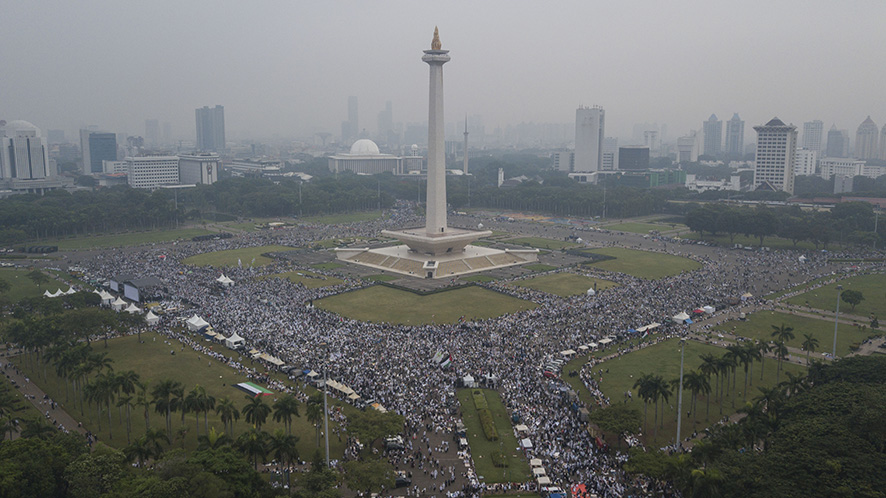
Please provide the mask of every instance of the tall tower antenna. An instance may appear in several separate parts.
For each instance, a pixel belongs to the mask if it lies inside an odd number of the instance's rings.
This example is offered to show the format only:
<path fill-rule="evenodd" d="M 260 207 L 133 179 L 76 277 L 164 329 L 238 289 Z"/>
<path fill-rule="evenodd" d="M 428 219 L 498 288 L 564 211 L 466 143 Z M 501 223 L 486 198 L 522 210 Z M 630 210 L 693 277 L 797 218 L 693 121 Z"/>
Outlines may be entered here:
<path fill-rule="evenodd" d="M 466 176 L 469 173 L 468 168 L 469 164 L 468 155 L 468 135 L 467 114 L 465 114 L 465 120 L 464 143 L 464 158 L 463 171 Z"/>

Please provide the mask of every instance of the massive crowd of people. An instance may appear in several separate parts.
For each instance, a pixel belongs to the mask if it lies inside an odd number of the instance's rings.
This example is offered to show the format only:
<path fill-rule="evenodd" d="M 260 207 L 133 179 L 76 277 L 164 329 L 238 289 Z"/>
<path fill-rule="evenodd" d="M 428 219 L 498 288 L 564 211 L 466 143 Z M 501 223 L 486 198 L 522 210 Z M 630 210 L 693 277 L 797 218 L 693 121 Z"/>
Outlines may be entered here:
<path fill-rule="evenodd" d="M 764 252 L 698 247 L 622 234 L 582 234 L 591 244 L 633 246 L 693 258 L 703 267 L 655 281 L 594 269 L 568 270 L 616 282 L 617 286 L 591 296 L 561 297 L 499 281 L 483 284 L 490 289 L 534 302 L 537 308 L 499 317 L 448 324 L 413 326 L 355 321 L 312 306 L 317 299 L 370 285 L 366 281 L 345 277 L 342 284 L 312 289 L 280 278 L 261 278 L 282 272 L 303 270 L 332 277 L 332 272 L 301 266 L 296 259 L 281 258 L 265 266 L 253 267 L 248 261 L 231 268 L 198 267 L 182 263 L 187 257 L 211 251 L 270 245 L 309 247 L 313 241 L 354 236 L 372 237 L 383 228 L 420 224 L 420 220 L 404 209 L 382 220 L 342 225 L 300 225 L 294 228 L 245 233 L 229 239 L 141 247 L 136 250 L 107 252 L 80 262 L 90 276 L 104 281 L 119 275 L 159 278 L 163 284 L 165 313 L 160 328 L 257 379 L 262 371 L 213 352 L 199 341 L 173 331 L 185 319 L 197 313 L 225 336 L 236 333 L 246 339 L 248 346 L 274 355 L 288 364 L 323 372 L 350 387 L 364 399 L 372 399 L 405 417 L 407 449 L 388 455 L 396 468 L 425 473 L 433 484 L 406 488 L 410 496 L 470 496 L 484 488 L 483 479 L 474 472 L 470 454 L 428 435 L 451 435 L 461 417 L 455 395 L 457 379 L 469 374 L 479 379 L 488 376 L 498 379 L 496 387 L 509 412 L 526 425 L 533 445 L 526 456 L 541 459 L 551 480 L 562 486 L 581 482 L 600 497 L 623 497 L 629 489 L 649 489 L 651 482 L 629 476 L 621 470 L 625 454 L 601 451 L 574 409 L 561 379 L 543 377 L 541 366 L 560 352 L 611 337 L 614 351 L 636 335 L 628 331 L 704 305 L 720 305 L 716 314 L 729 312 L 743 294 L 750 293 L 757 302 L 767 293 L 835 273 L 841 269 L 820 253 L 807 253 L 802 263 L 793 251 Z M 450 353 L 454 361 L 448 370 L 429 360 L 441 352 Z M 663 336 L 686 333 L 683 325 L 664 325 L 655 331 Z M 223 272 L 236 283 L 222 288 L 215 280 Z M 453 465 L 457 452 L 466 464 Z M 512 483 L 512 488 L 524 488 L 535 484 Z"/>

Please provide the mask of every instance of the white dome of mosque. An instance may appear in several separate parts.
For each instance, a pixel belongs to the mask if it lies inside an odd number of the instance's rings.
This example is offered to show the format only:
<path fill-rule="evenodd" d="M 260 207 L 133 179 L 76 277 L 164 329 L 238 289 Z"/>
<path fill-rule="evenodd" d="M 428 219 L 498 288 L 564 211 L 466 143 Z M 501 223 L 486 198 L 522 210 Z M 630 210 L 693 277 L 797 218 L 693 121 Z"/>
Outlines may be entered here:
<path fill-rule="evenodd" d="M 380 153 L 378 146 L 371 140 L 367 139 L 360 139 L 355 142 L 351 147 L 350 152 L 351 155 L 379 155 Z"/>
<path fill-rule="evenodd" d="M 31 131 L 35 132 L 37 137 L 41 137 L 40 129 L 31 123 L 23 120 L 13 120 L 5 123 L 5 128 L 8 132 Z"/>

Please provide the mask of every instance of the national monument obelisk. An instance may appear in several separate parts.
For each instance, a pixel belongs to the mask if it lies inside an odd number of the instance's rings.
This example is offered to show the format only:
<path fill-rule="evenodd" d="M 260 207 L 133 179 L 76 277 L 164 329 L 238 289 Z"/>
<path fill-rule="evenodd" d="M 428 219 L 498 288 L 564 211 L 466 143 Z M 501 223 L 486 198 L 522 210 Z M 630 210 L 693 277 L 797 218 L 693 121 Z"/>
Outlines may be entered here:
<path fill-rule="evenodd" d="M 422 61 L 428 64 L 430 69 L 429 92 L 428 151 L 426 224 L 426 233 L 430 236 L 446 232 L 447 224 L 447 208 L 445 168 L 444 107 L 443 74 L 443 64 L 451 60 L 447 50 L 442 50 L 438 31 L 436 27 L 430 50 L 425 50 Z"/>

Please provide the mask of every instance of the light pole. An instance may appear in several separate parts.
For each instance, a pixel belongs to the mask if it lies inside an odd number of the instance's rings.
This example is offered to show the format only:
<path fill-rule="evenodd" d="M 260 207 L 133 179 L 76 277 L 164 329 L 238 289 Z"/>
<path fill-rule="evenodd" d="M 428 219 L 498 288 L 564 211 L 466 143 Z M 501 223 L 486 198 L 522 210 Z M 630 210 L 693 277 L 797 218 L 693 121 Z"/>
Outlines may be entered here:
<path fill-rule="evenodd" d="M 328 374 L 329 362 L 329 345 L 325 343 L 321 345 L 323 346 L 325 358 L 324 363 L 324 379 L 323 394 L 324 404 L 323 408 L 324 416 L 324 425 L 325 443 L 326 467 L 329 468 L 329 445 L 328 416 L 327 393 Z"/>
<path fill-rule="evenodd" d="M 681 437 L 682 406 L 683 384 L 684 357 L 686 337 L 681 337 L 681 356 L 680 371 L 678 393 L 678 408 L 676 440 L 676 448 L 680 449 L 682 446 L 680 437 Z"/>
<path fill-rule="evenodd" d="M 836 309 L 835 320 L 834 337 L 832 355 L 832 359 L 836 361 L 836 355 L 837 335 L 839 314 L 840 298 L 842 289 L 843 289 L 842 285 L 839 285 L 836 287 L 837 291 L 837 296 Z"/>

